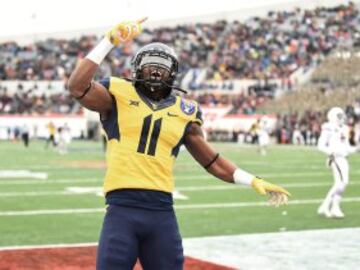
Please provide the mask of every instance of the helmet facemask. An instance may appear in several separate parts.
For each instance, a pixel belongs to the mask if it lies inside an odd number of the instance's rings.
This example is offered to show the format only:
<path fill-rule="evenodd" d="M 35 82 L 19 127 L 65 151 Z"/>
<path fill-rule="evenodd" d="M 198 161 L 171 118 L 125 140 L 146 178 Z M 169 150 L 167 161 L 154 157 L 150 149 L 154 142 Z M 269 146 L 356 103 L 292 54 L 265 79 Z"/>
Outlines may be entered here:
<path fill-rule="evenodd" d="M 336 116 L 336 120 L 337 124 L 341 126 L 345 124 L 346 122 L 346 115 L 343 113 L 338 113 Z"/>
<path fill-rule="evenodd" d="M 135 87 L 139 90 L 145 95 L 150 98 L 157 101 L 167 97 L 171 92 L 178 68 L 178 64 L 176 58 L 169 54 L 163 51 L 157 50 L 145 50 L 139 53 L 135 58 L 133 63 L 134 67 L 133 73 L 134 79 L 134 83 Z"/>

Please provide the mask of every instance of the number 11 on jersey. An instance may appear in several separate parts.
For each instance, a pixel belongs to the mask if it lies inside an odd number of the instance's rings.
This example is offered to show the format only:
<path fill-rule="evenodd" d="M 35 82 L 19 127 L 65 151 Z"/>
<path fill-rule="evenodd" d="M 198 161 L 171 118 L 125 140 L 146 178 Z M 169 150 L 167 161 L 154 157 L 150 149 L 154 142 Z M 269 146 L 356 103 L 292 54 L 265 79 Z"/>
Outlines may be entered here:
<path fill-rule="evenodd" d="M 152 120 L 152 115 L 149 115 L 144 118 L 140 136 L 137 152 L 145 154 L 146 146 L 149 134 L 151 124 Z M 154 156 L 155 155 L 157 143 L 159 136 L 162 122 L 162 118 L 159 118 L 154 121 L 153 127 L 149 143 L 147 154 L 148 155 Z"/>

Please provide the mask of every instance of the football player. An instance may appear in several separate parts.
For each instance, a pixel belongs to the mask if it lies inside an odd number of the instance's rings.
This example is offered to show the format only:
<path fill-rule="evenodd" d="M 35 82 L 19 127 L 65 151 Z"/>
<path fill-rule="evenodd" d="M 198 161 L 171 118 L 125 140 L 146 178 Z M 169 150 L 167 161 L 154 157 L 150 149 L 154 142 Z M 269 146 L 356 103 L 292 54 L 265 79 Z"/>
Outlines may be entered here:
<path fill-rule="evenodd" d="M 351 146 L 349 142 L 349 130 L 346 124 L 346 116 L 343 110 L 338 107 L 334 107 L 329 110 L 327 115 L 328 121 L 322 125 L 322 129 L 317 148 L 328 156 L 327 164 L 332 170 L 334 182 L 326 197 L 318 209 L 318 214 L 323 215 L 328 218 L 343 218 L 345 216 L 340 207 L 341 198 L 349 181 L 349 164 L 347 160 L 348 155 L 359 150 L 359 148 Z"/>
<path fill-rule="evenodd" d="M 267 152 L 267 148 L 270 142 L 269 129 L 269 120 L 267 116 L 263 116 L 259 121 L 257 132 L 258 139 L 259 151 L 260 155 L 265 156 L 266 156 Z"/>
<path fill-rule="evenodd" d="M 104 185 L 107 209 L 99 242 L 97 261 L 97 269 L 132 269 L 138 257 L 144 270 L 182 270 L 184 260 L 182 242 L 173 208 L 172 192 L 174 188 L 173 175 L 173 166 L 181 145 L 184 144 L 192 156 L 211 174 L 227 182 L 251 186 L 261 195 L 269 195 L 270 204 L 279 205 L 287 203 L 289 193 L 280 187 L 265 181 L 237 167 L 214 150 L 205 140 L 201 129 L 202 121 L 200 108 L 195 101 L 184 99 L 174 94 L 177 88 L 174 84 L 179 67 L 178 59 L 173 49 L 162 43 L 151 43 L 141 48 L 132 59 L 133 75 L 131 80 L 114 77 L 95 82 L 93 78 L 101 63 L 114 46 L 129 42 L 141 33 L 143 19 L 136 22 L 124 22 L 112 28 L 100 42 L 73 71 L 68 83 L 68 87 L 71 93 L 85 107 L 100 113 L 101 122 L 107 137 L 107 168 Z"/>
<path fill-rule="evenodd" d="M 46 149 L 47 149 L 50 142 L 51 142 L 53 147 L 56 147 L 57 144 L 56 139 L 56 127 L 53 122 L 49 122 L 46 126 L 48 130 L 49 136 L 46 141 L 45 148 Z"/>
<path fill-rule="evenodd" d="M 58 132 L 58 150 L 61 155 L 67 154 L 68 152 L 68 147 L 71 142 L 72 138 L 71 135 L 71 131 L 67 123 L 66 122 L 63 126 L 59 127 Z"/>

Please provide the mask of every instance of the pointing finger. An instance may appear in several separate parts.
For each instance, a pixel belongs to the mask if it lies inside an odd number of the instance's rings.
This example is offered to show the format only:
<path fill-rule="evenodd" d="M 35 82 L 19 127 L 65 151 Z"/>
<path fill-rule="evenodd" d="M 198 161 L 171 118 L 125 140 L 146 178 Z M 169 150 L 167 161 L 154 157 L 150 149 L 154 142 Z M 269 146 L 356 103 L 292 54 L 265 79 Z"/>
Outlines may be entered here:
<path fill-rule="evenodd" d="M 145 22 L 148 18 L 149 17 L 144 17 L 136 21 L 138 24 L 141 24 Z"/>

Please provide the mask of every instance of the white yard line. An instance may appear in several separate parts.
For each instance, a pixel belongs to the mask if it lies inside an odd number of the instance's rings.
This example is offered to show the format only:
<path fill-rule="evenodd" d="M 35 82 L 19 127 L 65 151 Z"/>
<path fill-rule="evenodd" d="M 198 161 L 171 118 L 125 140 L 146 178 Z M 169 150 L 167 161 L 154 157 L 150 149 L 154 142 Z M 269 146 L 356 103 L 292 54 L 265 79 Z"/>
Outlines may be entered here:
<path fill-rule="evenodd" d="M 237 203 L 221 203 L 201 204 L 197 204 L 181 205 L 175 206 L 175 209 L 202 209 L 223 208 L 238 208 L 245 207 L 264 206 L 268 206 L 270 205 L 266 202 L 241 202 Z M 307 199 L 303 200 L 293 200 L 289 201 L 288 205 L 295 205 L 312 204 L 316 204 L 320 203 L 324 200 L 322 199 Z M 342 202 L 360 202 L 360 197 L 350 197 L 348 198 L 344 198 L 343 197 Z"/>
<path fill-rule="evenodd" d="M 72 195 L 79 195 L 90 194 L 94 194 L 94 192 L 87 192 L 79 193 L 71 191 L 35 191 L 31 192 L 6 192 L 0 193 L 0 198 L 9 197 L 28 197 L 47 196 L 53 196 Z"/>
<path fill-rule="evenodd" d="M 70 183 L 77 183 L 98 182 L 102 182 L 102 177 L 97 178 L 84 178 L 83 180 L 77 179 L 60 179 L 34 180 L 30 179 L 26 180 L 10 180 L 8 179 L 4 180 L 0 180 L 0 185 L 12 185 L 10 184 L 18 185 L 47 184 Z M 320 176 L 325 176 L 323 175 L 329 176 L 332 180 L 331 171 L 325 171 L 323 172 L 303 172 L 295 173 L 297 172 L 277 173 L 263 173 L 258 176 L 265 177 L 283 178 L 285 177 L 290 179 L 306 177 L 316 178 Z M 183 176 L 175 177 L 175 181 L 192 181 L 208 179 L 208 180 L 217 179 L 212 176 L 204 174 L 193 174 L 191 175 L 187 175 Z M 360 174 L 360 171 L 352 171 L 351 174 Z"/>
<path fill-rule="evenodd" d="M 0 178 L 28 178 L 43 179 L 47 179 L 48 177 L 48 173 L 42 172 L 34 172 L 27 170 L 0 170 Z"/>
<path fill-rule="evenodd" d="M 330 171 L 325 171 L 323 172 L 294 172 L 274 173 L 259 173 L 259 176 L 264 178 L 269 177 L 288 177 L 289 179 L 307 176 L 305 177 L 311 176 L 309 177 L 326 176 L 324 175 L 331 177 L 332 180 L 332 176 Z M 206 175 L 202 174 L 196 175 L 192 174 L 194 175 L 187 175 L 183 176 L 175 177 L 175 181 L 189 180 L 208 179 L 215 179 L 214 177 L 210 175 Z M 360 171 L 351 171 L 351 174 L 360 174 Z"/>
<path fill-rule="evenodd" d="M 14 211 L 6 211 L 0 212 L 0 216 L 26 216 L 47 215 L 52 215 L 71 214 L 83 214 L 94 213 L 98 213 L 100 212 L 105 213 L 105 208 L 86 208 L 80 209 L 82 208 L 78 209 L 52 209 L 34 210 Z"/>
<path fill-rule="evenodd" d="M 182 191 L 201 191 L 199 192 L 204 191 L 215 190 L 213 191 L 220 190 L 236 190 L 242 189 L 245 187 L 240 187 L 236 185 L 233 185 L 229 184 L 231 185 L 226 185 L 198 186 L 179 187 L 175 190 Z M 322 182 L 292 183 L 285 183 L 279 184 L 282 186 L 288 188 L 298 188 L 317 187 L 323 187 L 321 186 L 329 187 L 333 184 L 329 181 L 326 182 Z M 360 185 L 360 182 L 355 182 L 353 181 L 348 184 L 350 185 Z"/>
<path fill-rule="evenodd" d="M 24 180 L 0 180 L 0 185 L 13 185 L 11 184 L 18 185 L 28 185 L 49 184 L 68 183 L 81 183 L 98 182 L 102 183 L 102 178 L 100 177 L 98 178 L 84 178 L 83 180 L 77 179 L 58 179 L 48 180 L 50 179 L 44 180 L 34 180 L 30 179 Z"/>
<path fill-rule="evenodd" d="M 299 164 L 303 168 L 316 170 L 317 169 L 326 169 L 325 162 L 325 158 L 323 162 L 318 162 L 318 159 L 314 162 L 309 162 L 309 165 L 303 160 L 281 161 L 239 161 L 240 166 L 248 165 L 252 166 L 253 164 L 259 168 L 265 167 L 270 168 L 286 168 L 284 169 L 293 168 L 298 168 Z M 21 170 L 35 170 L 58 171 L 71 170 L 73 174 L 77 174 L 80 169 L 82 175 L 83 171 L 83 168 L 67 166 L 47 165 L 32 165 L 26 166 L 21 166 Z M 199 166 L 196 162 L 192 161 L 190 162 L 179 162 L 175 167 L 175 171 L 182 171 L 182 169 L 198 172 L 203 170 L 201 166 Z M 5 170 L 19 170 L 18 166 L 0 167 L 0 171 Z M 92 170 L 103 170 L 105 169 L 99 168 L 89 168 Z"/>
<path fill-rule="evenodd" d="M 56 191 L 58 190 L 52 191 L 53 190 L 48 191 L 10 192 L 0 192 L 0 198 L 9 197 L 21 197 L 44 196 L 58 196 L 91 194 L 98 195 L 102 192 L 102 187 L 98 186 L 93 187 L 68 187 L 64 190 Z M 227 185 L 222 185 L 200 186 L 192 186 L 180 187 L 176 188 L 176 191 L 181 192 L 199 192 L 210 191 L 233 190 L 244 190 L 244 187 L 229 184 Z M 279 185 L 288 188 L 297 188 L 320 187 L 330 187 L 333 183 L 329 181 L 327 182 L 322 182 L 300 183 L 302 182 L 294 183 L 284 183 Z M 360 185 L 360 182 L 353 182 L 349 182 L 351 186 Z M 64 183 L 76 183 L 76 181 L 70 181 Z"/>
<path fill-rule="evenodd" d="M 21 168 L 27 170 L 39 170 L 54 171 L 71 170 L 82 170 L 86 169 L 97 170 L 101 170 L 98 168 L 83 168 L 79 167 L 65 166 L 61 165 L 61 166 L 55 164 L 53 165 L 43 165 L 45 166 L 38 165 L 32 166 L 34 165 L 22 165 Z M 10 166 L 8 167 L 0 167 L 0 170 L 8 170 L 6 169 L 12 170 L 16 170 L 20 168 L 17 166 Z"/>
<path fill-rule="evenodd" d="M 284 164 L 285 165 L 295 165 L 299 164 L 304 165 L 304 161 L 301 159 L 297 159 L 299 160 L 285 161 L 273 161 L 275 162 L 267 161 L 260 161 L 262 160 L 256 161 L 241 161 L 240 163 L 244 165 L 254 165 L 263 166 L 280 165 Z M 62 170 L 66 169 L 77 170 L 82 169 L 82 168 L 63 165 L 56 165 L 58 164 L 51 165 L 47 165 L 43 164 L 45 165 L 22 165 L 21 168 L 27 170 Z M 200 169 L 201 169 L 201 166 L 196 163 L 196 162 L 192 160 L 188 161 L 184 160 L 182 161 L 178 161 L 176 164 L 175 169 L 180 169 L 176 167 L 180 167 L 183 166 L 190 167 Z M 0 170 L 17 170 L 20 168 L 17 166 L 11 166 L 3 167 L 0 166 Z M 285 167 L 287 166 L 282 166 Z"/>
<path fill-rule="evenodd" d="M 46 215 L 76 214 L 101 213 L 105 213 L 105 208 L 77 208 L 72 209 L 51 209 L 31 210 L 9 211 L 1 211 L 0 216 L 23 216 Z M 237 203 L 221 203 L 199 204 L 175 205 L 175 209 L 179 210 L 192 209 L 203 209 L 226 208 L 234 208 L 249 207 L 268 206 L 268 202 L 239 202 Z M 293 200 L 289 202 L 289 205 L 317 204 L 323 201 L 323 199 L 306 199 L 304 200 Z M 343 198 L 342 202 L 346 203 L 351 202 L 360 202 L 360 197 L 349 197 L 347 198 Z"/>
<path fill-rule="evenodd" d="M 86 247 L 90 247 L 97 246 L 97 243 L 95 242 L 90 242 L 88 243 L 82 243 L 62 244 L 55 244 L 39 245 L 35 245 L 15 246 L 8 246 L 0 247 L 0 251 L 22 250 L 44 249 L 55 248 L 73 248 Z"/>

